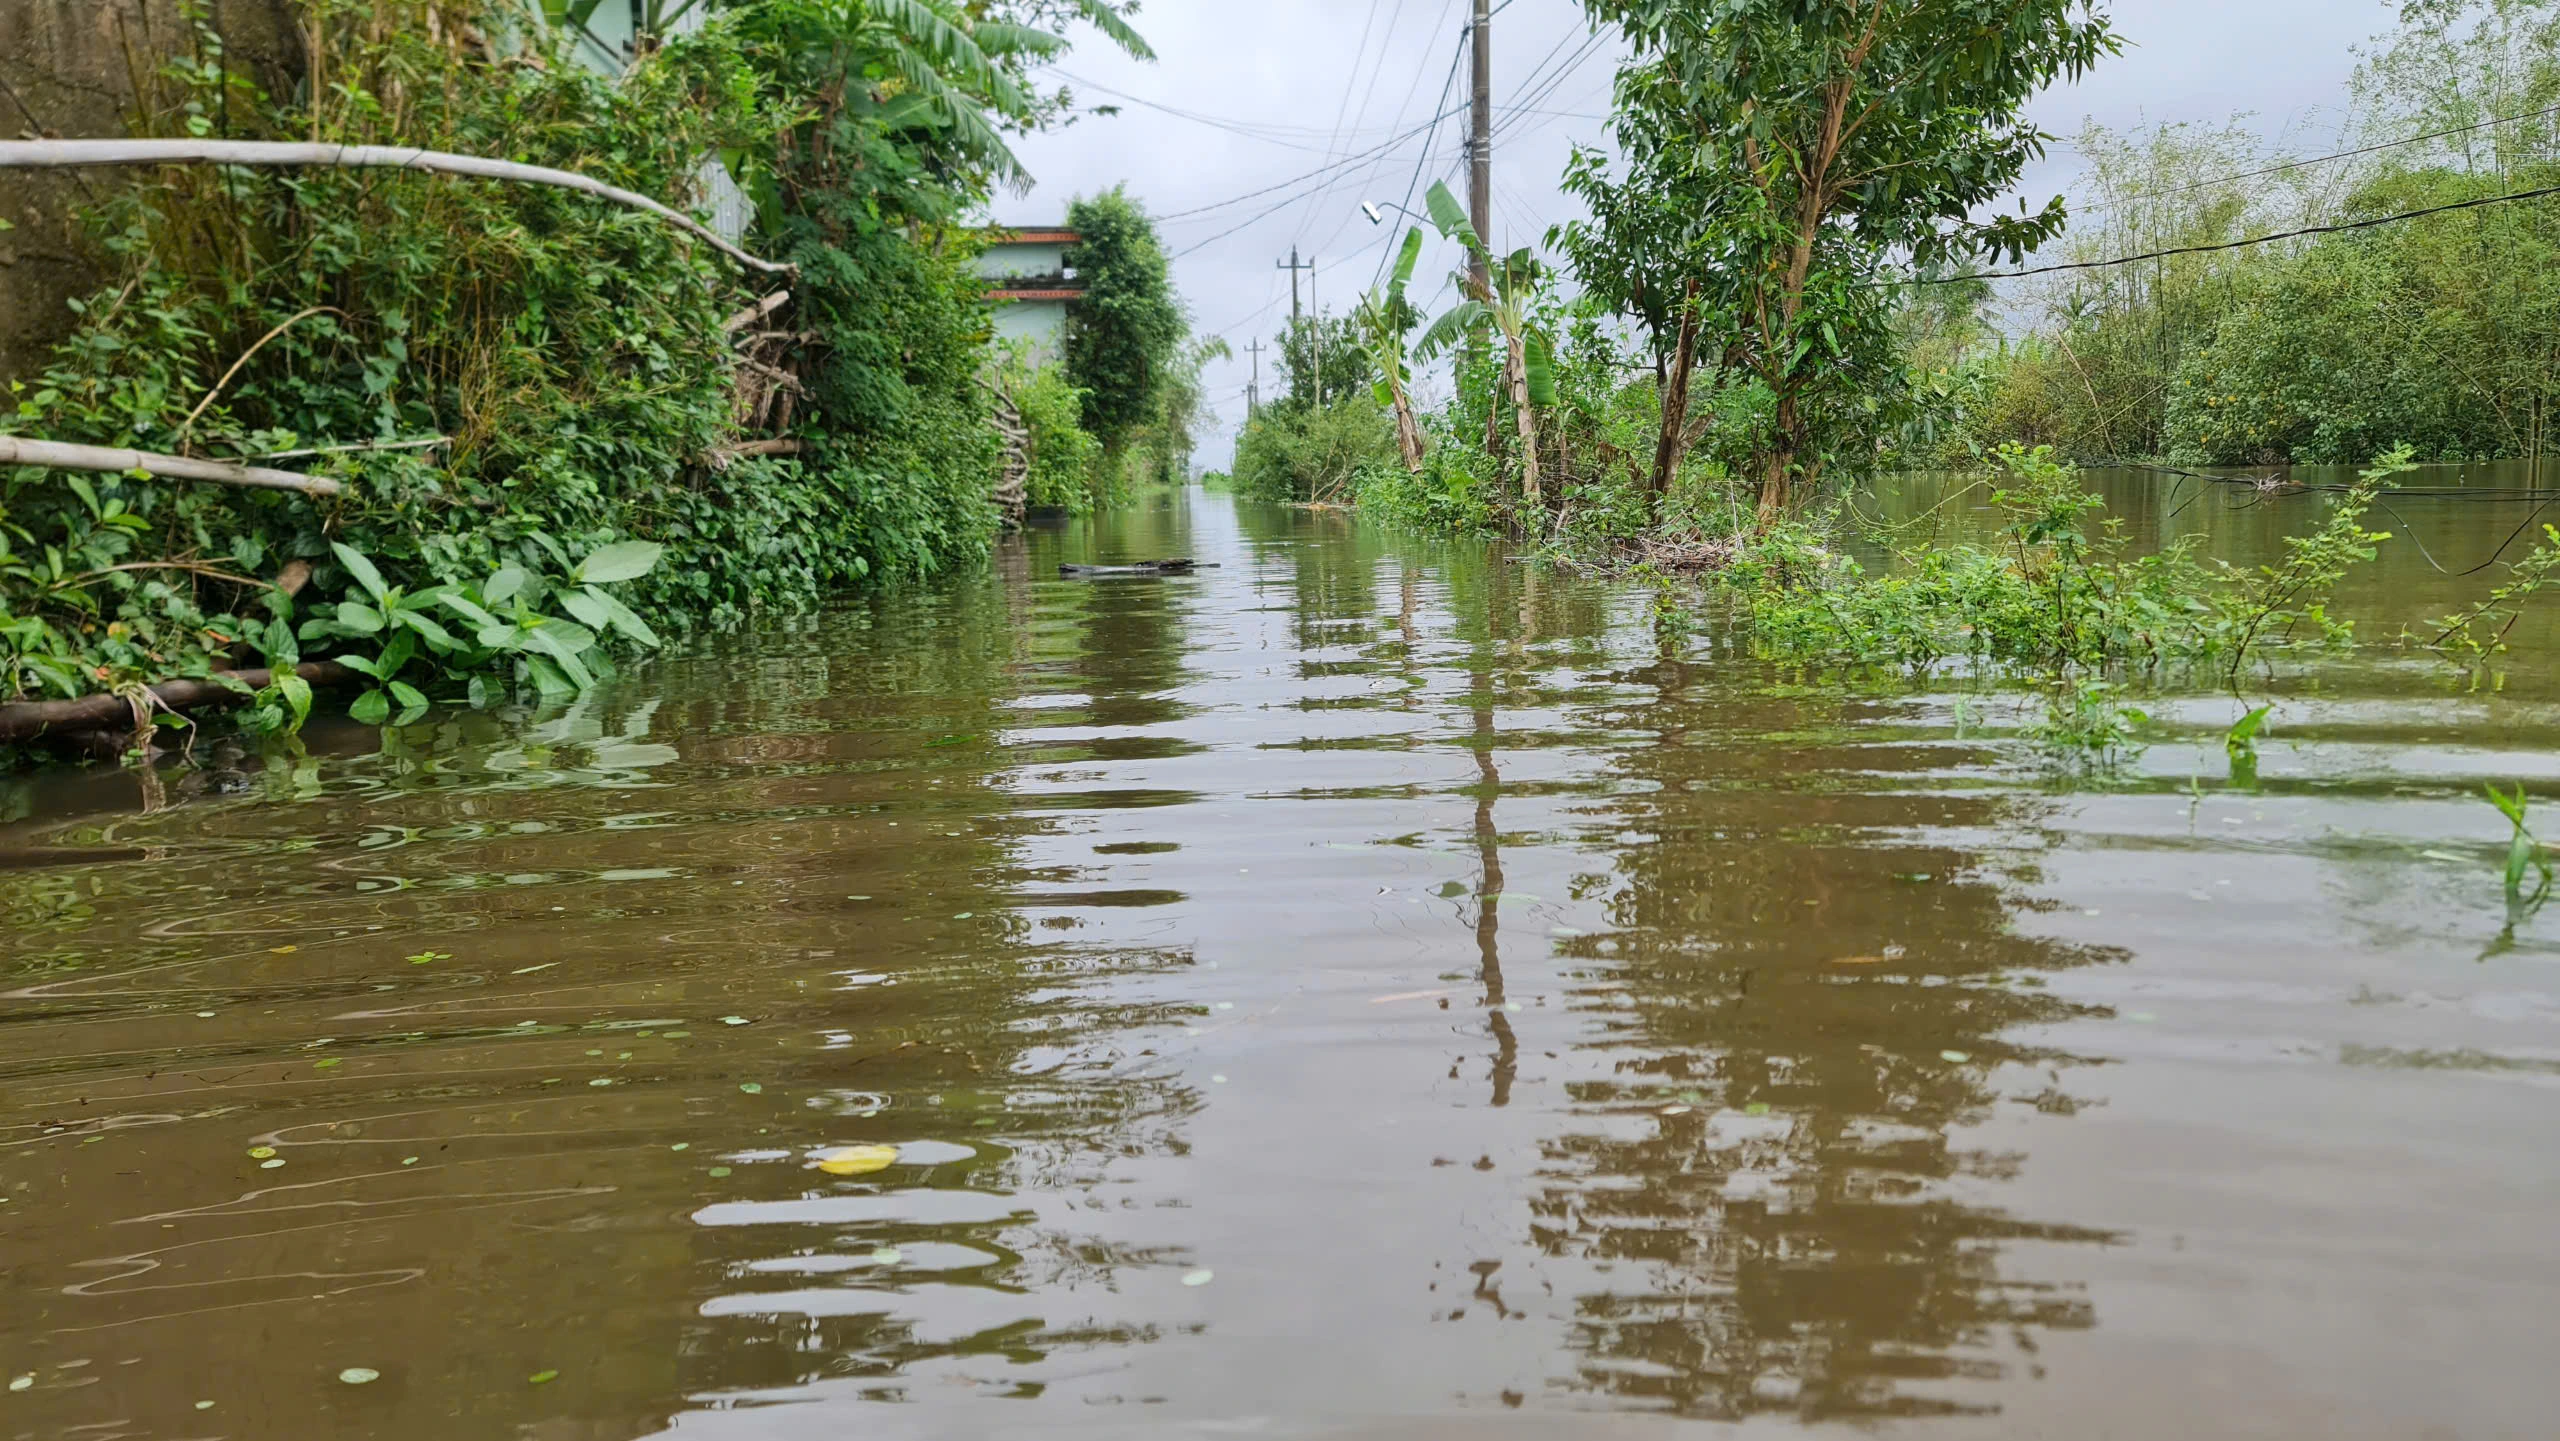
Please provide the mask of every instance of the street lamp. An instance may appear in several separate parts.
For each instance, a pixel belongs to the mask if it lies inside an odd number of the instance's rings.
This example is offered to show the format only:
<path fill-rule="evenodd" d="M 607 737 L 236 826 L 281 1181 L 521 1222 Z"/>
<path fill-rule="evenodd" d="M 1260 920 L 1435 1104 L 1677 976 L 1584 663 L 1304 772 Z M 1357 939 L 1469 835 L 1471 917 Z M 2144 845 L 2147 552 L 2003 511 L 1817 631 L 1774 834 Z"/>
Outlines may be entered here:
<path fill-rule="evenodd" d="M 1374 225 L 1384 224 L 1385 218 L 1384 210 L 1393 210 L 1419 221 L 1429 222 L 1429 217 L 1414 212 L 1399 204 L 1363 201 L 1360 208 L 1369 221 Z"/>

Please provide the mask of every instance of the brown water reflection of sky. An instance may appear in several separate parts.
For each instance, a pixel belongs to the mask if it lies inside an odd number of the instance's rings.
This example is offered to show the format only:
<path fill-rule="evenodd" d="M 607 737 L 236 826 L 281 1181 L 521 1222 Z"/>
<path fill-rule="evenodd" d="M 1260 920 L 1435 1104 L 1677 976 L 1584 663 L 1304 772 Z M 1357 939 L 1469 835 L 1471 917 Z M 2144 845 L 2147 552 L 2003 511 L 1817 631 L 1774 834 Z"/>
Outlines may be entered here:
<path fill-rule="evenodd" d="M 2502 951 L 2485 777 L 2560 783 L 2560 719 L 2537 670 L 2475 695 L 2382 651 L 2284 687 L 2255 786 L 2232 784 L 2218 744 L 2229 697 L 2168 697 L 2151 748 L 2112 779 L 2063 787 L 2016 738 L 2017 712 L 1964 686 L 1773 669 L 1707 635 L 1667 650 L 1630 590 L 1199 493 L 1028 539 L 985 577 L 681 651 L 566 713 L 320 730 L 306 759 L 11 782 L 0 851 L 0 1436 L 938 1435 L 1620 1436 L 1718 1421 L 1750 1431 L 1842 1426 L 1953 1436 L 2542 1436 L 2560 1389 L 2541 1353 L 2560 1282 L 2547 1222 L 2560 1191 L 2560 955 L 2528 926 Z M 1190 552 L 1218 566 L 1179 580 L 1068 581 L 1055 563 Z M 2238 556 L 2282 532 L 2161 501 Z M 901 1148 L 885 1170 L 836 1177 L 813 1159 L 864 1142 Z M 2425 519 L 2432 548 L 2469 540 L 2469 512 Z"/>

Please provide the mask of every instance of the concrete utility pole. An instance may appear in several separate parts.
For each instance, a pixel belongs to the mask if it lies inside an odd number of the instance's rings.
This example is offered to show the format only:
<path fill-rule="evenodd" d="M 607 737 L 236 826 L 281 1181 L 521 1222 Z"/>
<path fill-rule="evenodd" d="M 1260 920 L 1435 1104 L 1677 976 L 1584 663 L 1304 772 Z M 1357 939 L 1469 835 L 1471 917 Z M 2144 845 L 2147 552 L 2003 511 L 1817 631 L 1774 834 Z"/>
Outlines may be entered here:
<path fill-rule="evenodd" d="M 1468 148 L 1471 223 L 1486 248 L 1494 244 L 1491 229 L 1492 177 L 1492 81 L 1489 44 L 1490 34 L 1491 0 L 1474 0 L 1471 51 L 1472 87 L 1471 137 Z M 1490 282 L 1487 267 L 1481 255 L 1471 259 L 1470 270 L 1479 287 Z"/>
<path fill-rule="evenodd" d="M 1246 347 L 1252 360 L 1252 377 L 1248 386 L 1248 419 L 1258 412 L 1259 355 L 1266 347 L 1257 335 Z"/>
<path fill-rule="evenodd" d="M 1298 271 L 1311 271 L 1315 268 L 1313 260 L 1300 263 L 1297 247 L 1293 244 L 1290 259 L 1285 262 L 1275 261 L 1275 268 L 1287 269 L 1291 274 L 1292 296 L 1292 318 L 1294 324 L 1302 315 L 1299 290 Z"/>

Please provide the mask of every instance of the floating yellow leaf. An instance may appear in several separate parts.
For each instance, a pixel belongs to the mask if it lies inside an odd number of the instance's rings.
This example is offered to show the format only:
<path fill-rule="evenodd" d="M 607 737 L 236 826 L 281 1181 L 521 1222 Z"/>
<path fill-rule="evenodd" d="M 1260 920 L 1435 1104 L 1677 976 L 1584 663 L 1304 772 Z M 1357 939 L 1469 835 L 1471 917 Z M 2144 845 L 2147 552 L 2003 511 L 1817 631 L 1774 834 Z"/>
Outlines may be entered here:
<path fill-rule="evenodd" d="M 866 1174 L 884 1169 L 898 1161 L 898 1150 L 893 1145 L 851 1145 L 824 1153 L 817 1160 L 818 1168 L 831 1175 L 848 1176 Z"/>

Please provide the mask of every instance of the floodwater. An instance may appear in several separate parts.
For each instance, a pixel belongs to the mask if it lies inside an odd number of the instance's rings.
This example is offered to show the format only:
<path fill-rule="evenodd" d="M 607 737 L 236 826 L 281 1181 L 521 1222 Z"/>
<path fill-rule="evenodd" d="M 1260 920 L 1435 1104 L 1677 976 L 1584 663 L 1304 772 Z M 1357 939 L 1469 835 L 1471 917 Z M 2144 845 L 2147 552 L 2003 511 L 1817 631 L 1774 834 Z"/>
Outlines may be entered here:
<path fill-rule="evenodd" d="M 2234 776 L 2219 740 L 2244 703 L 2209 692 L 2155 701 L 2149 747 L 2112 774 L 2061 776 L 2016 734 L 2025 711 L 1951 687 L 1770 667 L 1699 636 L 1667 659 L 1639 594 L 1608 583 L 1195 491 L 1026 541 L 983 576 L 673 653 L 563 714 L 441 717 L 394 733 L 318 725 L 307 759 L 15 780 L 0 808 L 0 1437 L 519 1438 L 1661 1436 L 1708 1428 L 1958 1437 L 2548 1438 L 2560 1403 L 2560 911 L 2508 927 L 2498 879 L 2508 830 L 2479 788 L 2512 780 L 2560 801 L 2560 701 L 2547 622 L 2483 678 L 2387 645 L 2284 674 L 2255 776 Z M 2202 525 L 2216 555 L 2261 559 L 2317 505 L 2127 473 L 2107 479 L 2142 534 Z M 2474 588 L 2395 548 L 2347 600 L 2378 641 Z M 2531 507 L 2426 498 L 2397 507 L 2446 569 L 2477 562 Z M 1185 579 L 1063 580 L 1056 563 L 1188 553 L 1217 566 Z M 1886 509 L 1961 525 L 1977 504 L 1920 481 Z M 899 1148 L 885 1170 L 836 1176 L 815 1158 L 863 1143 Z"/>

